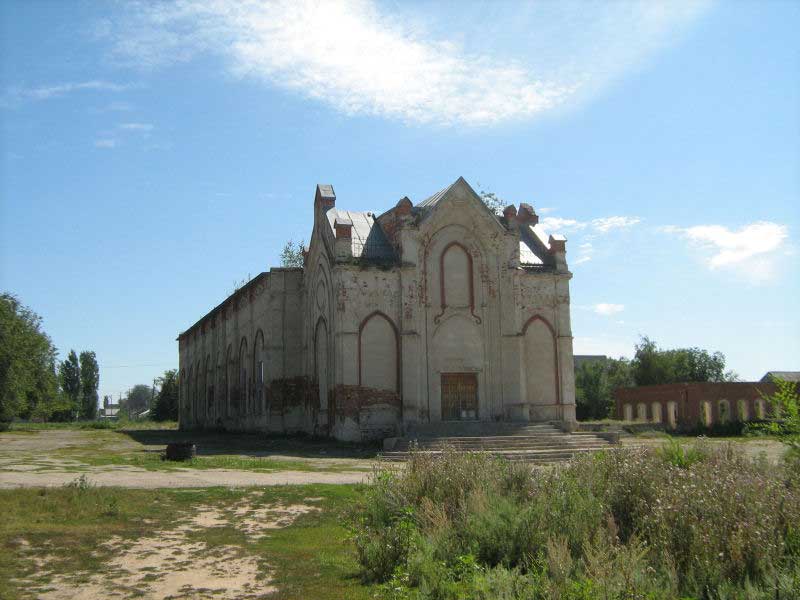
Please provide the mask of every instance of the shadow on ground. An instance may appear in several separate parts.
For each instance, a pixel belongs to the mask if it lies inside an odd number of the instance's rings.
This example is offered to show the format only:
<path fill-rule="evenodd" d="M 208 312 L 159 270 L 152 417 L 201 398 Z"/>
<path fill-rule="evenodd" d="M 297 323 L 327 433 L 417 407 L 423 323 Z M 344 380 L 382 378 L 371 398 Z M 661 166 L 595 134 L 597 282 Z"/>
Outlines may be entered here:
<path fill-rule="evenodd" d="M 340 442 L 324 438 L 317 438 L 305 435 L 282 436 L 251 433 L 180 431 L 163 429 L 165 430 L 119 430 L 115 433 L 126 436 L 143 445 L 146 452 L 161 452 L 168 443 L 179 442 L 191 442 L 197 444 L 197 456 L 234 455 L 257 457 L 268 457 L 277 455 L 287 457 L 320 458 L 318 457 L 366 459 L 375 458 L 380 450 L 379 443 L 354 443 Z"/>

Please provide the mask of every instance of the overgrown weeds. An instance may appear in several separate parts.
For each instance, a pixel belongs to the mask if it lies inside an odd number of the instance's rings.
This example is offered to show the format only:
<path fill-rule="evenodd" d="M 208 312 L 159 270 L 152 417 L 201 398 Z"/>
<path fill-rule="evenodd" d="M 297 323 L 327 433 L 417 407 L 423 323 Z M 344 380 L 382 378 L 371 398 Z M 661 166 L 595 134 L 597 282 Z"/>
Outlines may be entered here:
<path fill-rule="evenodd" d="M 732 444 L 713 450 L 701 441 L 688 449 L 673 441 L 660 450 L 638 449 L 615 450 L 581 457 L 562 467 L 536 470 L 483 455 L 447 451 L 440 457 L 414 453 L 405 472 L 379 472 L 353 517 L 354 535 L 364 580 L 383 582 L 387 598 L 446 600 L 460 598 L 548 599 L 633 598 L 800 598 L 800 461 L 787 457 L 785 466 L 777 467 L 745 458 Z"/>

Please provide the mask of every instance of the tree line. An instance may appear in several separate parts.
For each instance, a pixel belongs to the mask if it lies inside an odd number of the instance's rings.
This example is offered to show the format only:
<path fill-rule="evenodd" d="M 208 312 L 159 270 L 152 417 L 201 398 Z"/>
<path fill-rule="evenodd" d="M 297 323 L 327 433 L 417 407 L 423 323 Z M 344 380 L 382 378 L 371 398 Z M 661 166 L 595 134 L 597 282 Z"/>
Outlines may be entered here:
<path fill-rule="evenodd" d="M 614 405 L 613 391 L 617 388 L 675 383 L 739 381 L 738 375 L 732 371 L 725 371 L 725 356 L 719 352 L 712 353 L 696 347 L 672 349 L 661 349 L 656 342 L 645 336 L 636 346 L 633 359 L 619 358 L 607 358 L 585 362 L 575 369 L 576 399 L 576 411 L 578 420 L 610 418 Z"/>
<path fill-rule="evenodd" d="M 95 419 L 97 412 L 99 377 L 99 368 L 95 352 L 87 350 L 78 354 L 72 349 L 64 361 L 57 361 L 58 353 L 50 338 L 42 329 L 41 317 L 24 305 L 13 294 L 3 293 L 0 297 L 0 423 L 19 418 L 37 420 L 56 420 Z"/>
<path fill-rule="evenodd" d="M 51 339 L 43 329 L 41 317 L 10 293 L 1 293 L 0 298 L 0 426 L 15 419 L 42 421 L 55 421 L 92 420 L 98 417 L 98 391 L 100 379 L 99 366 L 95 352 L 90 350 L 79 352 L 71 350 L 63 361 L 58 361 L 58 352 Z M 142 384 L 134 386 L 121 403 L 123 413 L 132 414 L 150 408 L 150 417 L 159 420 L 176 420 L 178 415 L 178 382 L 177 369 L 169 370 L 155 380 L 153 388 Z"/>

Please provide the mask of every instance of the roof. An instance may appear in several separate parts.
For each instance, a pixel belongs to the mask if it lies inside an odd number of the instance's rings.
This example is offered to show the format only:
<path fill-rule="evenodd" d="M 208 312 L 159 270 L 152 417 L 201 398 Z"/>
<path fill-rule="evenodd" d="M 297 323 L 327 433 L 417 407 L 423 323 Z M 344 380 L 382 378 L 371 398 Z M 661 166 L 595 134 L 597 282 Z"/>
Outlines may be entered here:
<path fill-rule="evenodd" d="M 343 224 L 348 222 L 352 223 L 352 253 L 354 258 L 360 258 L 368 260 L 381 261 L 395 260 L 396 256 L 383 231 L 376 221 L 376 217 L 372 212 L 352 211 L 336 208 L 332 208 L 326 212 L 331 228 L 335 227 L 335 223 Z"/>
<path fill-rule="evenodd" d="M 800 382 L 800 371 L 769 371 L 759 380 L 762 382 L 770 382 L 773 377 L 786 381 L 796 382 Z"/>
<path fill-rule="evenodd" d="M 442 189 L 426 199 L 418 203 L 416 206 L 420 208 L 427 208 L 435 206 L 458 182 L 458 179 L 457 181 Z"/>
<path fill-rule="evenodd" d="M 538 225 L 523 225 L 519 227 L 520 235 L 520 266 L 534 266 L 539 267 L 552 264 L 552 258 L 549 253 L 549 244 L 543 229 Z"/>

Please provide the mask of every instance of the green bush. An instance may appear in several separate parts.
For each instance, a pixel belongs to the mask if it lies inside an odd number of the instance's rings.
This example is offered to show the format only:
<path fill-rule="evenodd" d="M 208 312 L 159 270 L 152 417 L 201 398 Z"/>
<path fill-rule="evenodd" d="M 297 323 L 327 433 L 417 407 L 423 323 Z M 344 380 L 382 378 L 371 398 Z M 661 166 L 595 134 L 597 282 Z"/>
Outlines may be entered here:
<path fill-rule="evenodd" d="M 535 470 L 482 455 L 446 451 L 439 457 L 414 452 L 405 472 L 378 472 L 362 506 L 354 508 L 353 527 L 364 580 L 383 581 L 386 598 L 432 600 L 499 598 L 515 599 L 664 598 L 795 598 L 800 592 L 800 471 L 797 458 L 789 458 L 779 467 L 745 458 L 731 445 L 712 451 L 702 442 L 687 448 L 671 440 L 664 448 L 615 450 L 581 457 L 562 467 Z"/>

